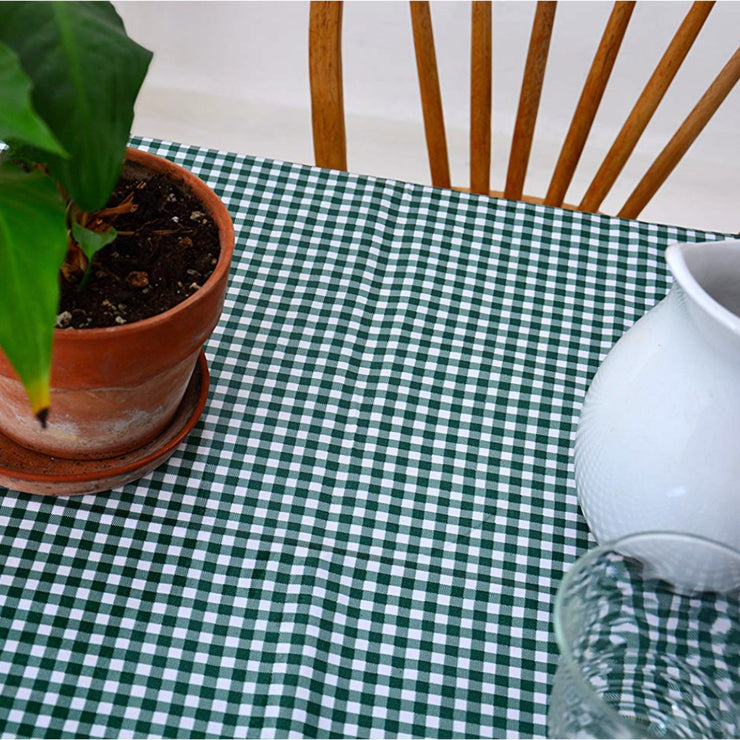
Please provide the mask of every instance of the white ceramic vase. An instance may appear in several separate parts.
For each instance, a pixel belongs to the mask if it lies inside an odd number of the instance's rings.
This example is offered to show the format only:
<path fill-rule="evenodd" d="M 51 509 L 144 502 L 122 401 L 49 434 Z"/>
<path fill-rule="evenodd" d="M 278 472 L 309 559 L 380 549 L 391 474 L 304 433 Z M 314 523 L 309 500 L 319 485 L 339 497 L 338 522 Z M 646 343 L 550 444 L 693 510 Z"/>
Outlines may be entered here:
<path fill-rule="evenodd" d="M 675 281 L 668 295 L 625 334 L 612 349 L 595 376 L 582 408 L 575 446 L 575 476 L 580 505 L 594 536 L 601 543 L 636 532 L 664 530 L 698 534 L 740 549 L 740 241 L 671 245 L 665 255 Z"/>

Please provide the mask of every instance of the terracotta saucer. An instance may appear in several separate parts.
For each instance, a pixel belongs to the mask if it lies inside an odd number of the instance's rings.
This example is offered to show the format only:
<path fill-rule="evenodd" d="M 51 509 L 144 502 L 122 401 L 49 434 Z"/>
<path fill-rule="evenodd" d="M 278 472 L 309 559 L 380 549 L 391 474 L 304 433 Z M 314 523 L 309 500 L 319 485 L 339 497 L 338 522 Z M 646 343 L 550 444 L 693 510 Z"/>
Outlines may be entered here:
<path fill-rule="evenodd" d="M 194 372 L 181 403 L 171 423 L 157 438 L 134 451 L 123 455 L 101 460 L 80 460 L 56 458 L 24 448 L 0 433 L 0 485 L 16 491 L 55 495 L 70 495 L 100 492 L 121 486 L 143 476 L 167 460 L 192 429 L 202 413 L 207 398 L 209 385 L 209 373 L 205 356 L 201 350 Z"/>

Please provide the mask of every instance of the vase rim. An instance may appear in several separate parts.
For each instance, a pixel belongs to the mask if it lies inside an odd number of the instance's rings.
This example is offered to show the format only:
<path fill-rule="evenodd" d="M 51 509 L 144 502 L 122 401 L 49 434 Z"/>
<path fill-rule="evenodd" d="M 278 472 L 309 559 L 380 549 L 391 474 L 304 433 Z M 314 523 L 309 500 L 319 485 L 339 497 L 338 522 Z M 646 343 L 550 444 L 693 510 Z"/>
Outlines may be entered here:
<path fill-rule="evenodd" d="M 734 334 L 740 337 L 740 316 L 725 306 L 708 292 L 705 286 L 697 279 L 686 257 L 696 259 L 699 254 L 711 261 L 713 256 L 720 250 L 726 254 L 729 249 L 736 255 L 738 268 L 737 279 L 740 286 L 740 239 L 727 239 L 718 241 L 689 243 L 676 243 L 668 246 L 665 253 L 665 259 L 675 281 L 683 290 L 686 295 L 714 321 L 724 326 Z"/>

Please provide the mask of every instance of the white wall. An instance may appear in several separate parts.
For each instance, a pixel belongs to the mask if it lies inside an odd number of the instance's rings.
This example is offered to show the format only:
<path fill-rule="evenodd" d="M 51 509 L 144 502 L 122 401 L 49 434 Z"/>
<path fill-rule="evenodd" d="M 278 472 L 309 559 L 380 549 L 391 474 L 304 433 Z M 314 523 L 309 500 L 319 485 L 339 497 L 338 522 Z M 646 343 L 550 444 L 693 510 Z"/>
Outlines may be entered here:
<path fill-rule="evenodd" d="M 116 2 L 130 35 L 156 54 L 137 108 L 134 133 L 309 163 L 313 161 L 307 64 L 308 2 Z M 349 168 L 355 171 L 428 183 L 428 168 L 420 120 L 420 106 L 407 2 L 345 2 L 344 30 L 345 103 L 348 115 Z M 738 85 L 641 218 L 727 231 L 740 231 L 740 89 Z M 526 190 L 541 195 L 545 188 L 612 3 L 566 1 L 559 4 Z M 638 2 L 610 83 L 569 196 L 576 202 L 653 68 L 688 9 L 689 2 Z M 603 210 L 615 211 L 668 138 L 736 48 L 740 29 L 740 2 L 718 2 L 663 102 Z M 464 186 L 468 170 L 469 4 L 465 2 L 432 2 L 432 9 L 453 173 L 456 183 Z M 494 139 L 493 186 L 502 188 L 534 2 L 495 2 L 494 7 Z"/>

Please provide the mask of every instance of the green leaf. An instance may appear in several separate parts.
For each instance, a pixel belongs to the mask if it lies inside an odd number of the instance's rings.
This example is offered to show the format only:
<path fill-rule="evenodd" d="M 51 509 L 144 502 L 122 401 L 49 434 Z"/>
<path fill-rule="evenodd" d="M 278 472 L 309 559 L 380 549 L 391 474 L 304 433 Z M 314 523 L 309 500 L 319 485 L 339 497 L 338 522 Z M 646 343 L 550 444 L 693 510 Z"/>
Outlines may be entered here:
<path fill-rule="evenodd" d="M 65 218 L 65 206 L 52 180 L 40 171 L 26 172 L 10 163 L 0 163 L 0 345 L 24 384 L 34 413 L 40 416 L 49 405 L 49 385 L 53 330 L 59 302 L 59 270 L 67 249 L 67 232 Z"/>
<path fill-rule="evenodd" d="M 94 255 L 105 246 L 113 241 L 117 236 L 116 228 L 110 227 L 106 232 L 96 232 L 86 228 L 74 221 L 72 225 L 72 235 L 75 241 L 78 243 L 88 260 L 91 261 Z"/>
<path fill-rule="evenodd" d="M 54 154 L 41 158 L 53 176 L 58 178 L 70 196 L 83 211 L 94 211 L 104 206 L 118 179 L 133 118 L 134 103 L 151 59 L 151 53 L 128 38 L 121 20 L 111 4 L 103 2 L 0 2 L 0 39 L 17 53 L 22 67 L 33 83 L 32 100 L 35 108 L 71 156 L 67 160 Z"/>
<path fill-rule="evenodd" d="M 113 241 L 117 236 L 117 231 L 111 226 L 106 232 L 96 232 L 88 229 L 73 220 L 72 229 L 72 234 L 74 239 L 79 245 L 88 260 L 87 267 L 83 278 L 79 285 L 78 290 L 83 290 L 86 286 L 90 277 L 92 268 L 92 258 L 102 248 Z"/>
<path fill-rule="evenodd" d="M 6 45 L 0 42 L 0 140 L 17 142 L 29 145 L 66 157 L 66 152 L 43 121 L 34 110 L 31 101 L 31 81 L 21 67 L 17 55 Z"/>

